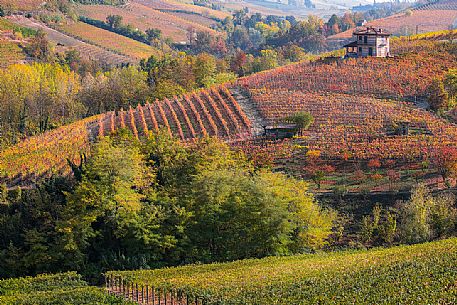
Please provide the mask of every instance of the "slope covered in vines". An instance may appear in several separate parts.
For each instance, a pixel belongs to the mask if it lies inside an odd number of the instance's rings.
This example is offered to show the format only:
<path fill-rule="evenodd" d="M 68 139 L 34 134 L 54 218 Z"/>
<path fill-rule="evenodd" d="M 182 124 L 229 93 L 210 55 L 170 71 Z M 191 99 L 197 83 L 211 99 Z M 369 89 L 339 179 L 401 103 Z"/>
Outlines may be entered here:
<path fill-rule="evenodd" d="M 140 286 L 150 285 L 162 292 L 169 291 L 169 297 L 176 291 L 189 296 L 190 304 L 271 304 L 409 304 L 420 303 L 424 301 L 437 304 L 450 304 L 456 300 L 457 294 L 455 283 L 457 256 L 455 238 L 426 244 L 360 251 L 304 255 L 288 257 L 273 257 L 257 260 L 247 260 L 221 264 L 195 265 L 164 269 L 115 272 L 109 272 L 108 276 L 118 281 L 122 279 L 126 285 L 133 283 Z"/>
<path fill-rule="evenodd" d="M 138 139 L 147 137 L 149 133 L 162 129 L 185 142 L 196 138 L 208 136 L 216 136 L 231 141 L 235 141 L 248 138 L 251 134 L 251 123 L 243 110 L 225 86 L 220 86 L 182 96 L 149 103 L 132 108 L 107 113 L 85 119 L 27 139 L 14 146 L 8 148 L 0 153 L 0 181 L 10 186 L 30 184 L 44 177 L 48 177 L 53 174 L 68 174 L 71 169 L 68 163 L 67 159 L 78 164 L 81 154 L 88 154 L 90 150 L 90 143 L 98 137 L 106 136 L 122 128 L 128 128 Z"/>

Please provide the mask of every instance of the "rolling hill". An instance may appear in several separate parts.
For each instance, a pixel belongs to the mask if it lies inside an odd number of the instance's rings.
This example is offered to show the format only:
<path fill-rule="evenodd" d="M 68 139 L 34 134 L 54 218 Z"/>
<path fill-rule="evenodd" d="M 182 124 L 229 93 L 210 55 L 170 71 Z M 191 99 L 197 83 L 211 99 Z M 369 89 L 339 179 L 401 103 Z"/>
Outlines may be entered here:
<path fill-rule="evenodd" d="M 102 47 L 85 42 L 77 38 L 73 37 L 51 28 L 33 19 L 18 15 L 7 17 L 12 22 L 35 30 L 41 29 L 46 32 L 48 40 L 55 45 L 63 46 L 64 49 L 74 49 L 79 51 L 82 57 L 95 60 L 112 65 L 120 65 L 124 63 L 135 63 L 136 59 L 115 53 Z M 132 40 L 133 45 L 136 41 Z M 125 38 L 122 36 L 116 35 L 120 37 Z"/>
<path fill-rule="evenodd" d="M 323 159 L 358 162 L 376 159 L 395 163 L 420 162 L 428 160 L 447 147 L 452 147 L 457 139 L 457 127 L 432 113 L 420 108 L 427 93 L 428 84 L 436 77 L 441 77 L 450 68 L 455 67 L 456 58 L 455 45 L 425 38 L 419 39 L 400 39 L 393 42 L 396 57 L 387 59 L 368 58 L 343 60 L 331 63 L 320 61 L 299 63 L 259 73 L 240 79 L 226 87 L 216 87 L 178 98 L 161 101 L 114 113 L 103 114 L 29 139 L 2 152 L 0 159 L 0 174 L 9 185 L 27 184 L 53 172 L 69 172 L 65 158 L 77 160 L 80 152 L 87 152 L 91 142 L 99 135 L 107 135 L 121 127 L 127 127 L 139 138 L 151 131 L 164 128 L 171 134 L 185 141 L 207 135 L 220 137 L 250 153 L 265 146 L 262 141 L 253 136 L 262 135 L 262 125 L 281 123 L 282 119 L 299 111 L 310 112 L 315 120 L 309 129 L 300 137 L 279 142 L 280 146 L 269 146 L 269 158 L 286 143 L 296 144 L 307 149 L 296 151 L 292 159 L 286 157 L 286 162 L 298 169 L 306 164 L 308 150 L 317 151 Z M 406 121 L 412 131 L 409 135 L 397 134 L 396 129 Z"/>
<path fill-rule="evenodd" d="M 210 27 L 215 21 L 201 14 L 183 10 L 188 7 L 181 9 L 168 9 L 164 10 L 156 8 L 156 5 L 151 5 L 156 1 L 148 2 L 144 2 L 133 2 L 121 7 L 98 5 L 90 5 L 78 6 L 79 14 L 90 18 L 104 21 L 108 15 L 119 15 L 123 17 L 123 23 L 130 24 L 139 29 L 144 31 L 150 28 L 155 28 L 160 29 L 165 37 L 170 37 L 176 42 L 187 41 L 187 29 L 192 28 L 198 31 L 204 31 L 214 35 L 221 35 Z"/>
<path fill-rule="evenodd" d="M 445 0 L 423 6 L 411 11 L 410 13 L 404 12 L 384 18 L 374 20 L 367 23 L 366 26 L 385 29 L 393 34 L 397 36 L 404 35 L 409 35 L 444 30 L 448 30 L 455 27 L 457 24 L 457 1 L 453 0 Z M 349 39 L 352 37 L 352 33 L 355 29 L 351 29 L 329 37 L 328 40 Z"/>
<path fill-rule="evenodd" d="M 57 28 L 62 32 L 77 39 L 113 52 L 133 59 L 136 61 L 158 54 L 158 51 L 153 48 L 149 45 L 143 43 L 121 35 L 97 27 L 81 22 L 76 22 L 74 23 L 69 23 L 58 26 Z"/>
<path fill-rule="evenodd" d="M 42 0 L 19 0 L 21 1 L 15 0 L 0 0 L 0 5 L 9 10 L 16 11 L 27 11 L 36 10 L 40 8 L 40 6 L 45 2 Z"/>

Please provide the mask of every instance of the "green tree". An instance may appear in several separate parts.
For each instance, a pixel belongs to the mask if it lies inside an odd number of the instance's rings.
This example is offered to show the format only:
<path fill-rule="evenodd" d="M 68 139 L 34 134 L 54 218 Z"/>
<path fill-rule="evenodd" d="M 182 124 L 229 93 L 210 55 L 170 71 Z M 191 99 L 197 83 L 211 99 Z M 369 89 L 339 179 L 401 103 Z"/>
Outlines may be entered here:
<path fill-rule="evenodd" d="M 46 32 L 40 29 L 37 32 L 35 36 L 31 39 L 29 43 L 26 47 L 26 52 L 31 56 L 42 62 L 52 62 L 54 58 L 54 52 L 51 46 L 48 41 Z"/>
<path fill-rule="evenodd" d="M 201 53 L 196 57 L 194 69 L 195 78 L 198 86 L 203 87 L 209 83 L 214 83 L 214 78 L 216 74 L 217 70 L 217 65 L 216 61 L 214 57 L 207 53 Z"/>
<path fill-rule="evenodd" d="M 436 111 L 442 109 L 447 108 L 448 104 L 449 96 L 444 87 L 444 83 L 440 80 L 438 79 L 434 79 L 430 85 L 428 89 L 428 100 L 431 109 Z"/>
<path fill-rule="evenodd" d="M 110 27 L 114 29 L 115 28 L 119 28 L 122 24 L 123 17 L 119 15 L 108 15 L 106 19 L 106 21 Z"/>
<path fill-rule="evenodd" d="M 457 69 L 450 69 L 446 75 L 445 76 L 444 81 L 444 85 L 449 95 L 449 101 L 451 105 L 449 106 L 455 106 L 456 102 L 457 94 Z"/>

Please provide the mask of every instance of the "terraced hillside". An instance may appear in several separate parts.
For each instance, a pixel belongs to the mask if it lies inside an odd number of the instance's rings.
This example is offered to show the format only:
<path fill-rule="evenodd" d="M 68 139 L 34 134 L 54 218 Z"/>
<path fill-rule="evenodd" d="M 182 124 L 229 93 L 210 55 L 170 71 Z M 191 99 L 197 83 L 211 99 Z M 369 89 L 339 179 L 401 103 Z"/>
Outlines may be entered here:
<path fill-rule="evenodd" d="M 125 111 L 112 112 L 88 118 L 28 139 L 15 146 L 8 148 L 0 153 L 0 183 L 4 182 L 11 186 L 32 184 L 42 178 L 55 174 L 66 174 L 70 172 L 67 158 L 78 164 L 81 153 L 90 153 L 90 143 L 99 136 L 108 135 L 120 128 L 128 128 L 139 138 L 146 136 L 151 131 L 165 129 L 172 135 L 186 141 L 197 137 L 210 136 L 218 136 L 229 141 L 234 141 L 247 138 L 251 135 L 251 124 L 243 110 L 233 97 L 227 88 L 221 86 L 170 100 L 166 99 Z"/>
<path fill-rule="evenodd" d="M 45 31 L 49 40 L 55 44 L 63 45 L 66 48 L 78 50 L 83 57 L 103 62 L 112 65 L 119 65 L 123 63 L 132 63 L 137 61 L 133 58 L 132 58 L 114 53 L 113 52 L 85 42 L 60 32 L 34 20 L 23 16 L 16 15 L 7 18 L 16 24 L 37 30 L 41 29 Z"/>
<path fill-rule="evenodd" d="M 107 272 L 107 279 L 113 292 L 122 295 L 117 288 L 122 279 L 125 286 L 130 287 L 132 282 L 138 288 L 130 295 L 131 299 L 146 300 L 142 292 L 147 284 L 149 295 L 148 302 L 173 298 L 181 304 L 244 304 L 419 304 L 425 300 L 432 304 L 453 304 L 457 299 L 457 289 L 455 282 L 457 275 L 457 238 L 425 244 L 361 251 L 314 254 L 285 257 L 272 257 L 263 259 L 238 261 L 229 263 L 186 266 L 167 269 Z M 150 293 L 153 286 L 155 294 Z"/>
<path fill-rule="evenodd" d="M 121 7 L 108 6 L 102 5 L 86 5 L 78 7 L 80 14 L 90 18 L 104 21 L 108 15 L 119 15 L 123 17 L 123 23 L 130 24 L 139 29 L 145 31 L 151 28 L 155 28 L 160 29 L 165 37 L 170 37 L 176 42 L 187 41 L 187 29 L 192 28 L 198 31 L 204 31 L 214 35 L 221 35 L 209 27 L 215 22 L 208 17 L 197 12 L 185 11 L 188 7 L 181 8 L 172 6 L 166 9 L 160 9 L 156 7 L 168 7 L 170 6 L 155 5 L 163 2 L 144 2 L 133 2 Z M 166 1 L 164 4 L 168 4 Z"/>

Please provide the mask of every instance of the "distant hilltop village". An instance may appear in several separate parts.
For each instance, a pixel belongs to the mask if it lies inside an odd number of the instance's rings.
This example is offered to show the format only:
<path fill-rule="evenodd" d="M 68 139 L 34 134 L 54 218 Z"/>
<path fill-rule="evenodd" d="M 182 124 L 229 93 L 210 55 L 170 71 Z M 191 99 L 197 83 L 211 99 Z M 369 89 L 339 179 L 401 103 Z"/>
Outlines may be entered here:
<path fill-rule="evenodd" d="M 356 29 L 353 34 L 354 41 L 344 46 L 346 49 L 346 57 L 358 58 L 359 57 L 390 57 L 390 38 L 391 34 L 382 28 L 367 27 L 364 29 Z"/>

